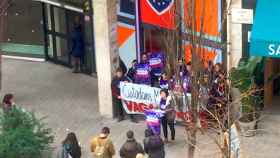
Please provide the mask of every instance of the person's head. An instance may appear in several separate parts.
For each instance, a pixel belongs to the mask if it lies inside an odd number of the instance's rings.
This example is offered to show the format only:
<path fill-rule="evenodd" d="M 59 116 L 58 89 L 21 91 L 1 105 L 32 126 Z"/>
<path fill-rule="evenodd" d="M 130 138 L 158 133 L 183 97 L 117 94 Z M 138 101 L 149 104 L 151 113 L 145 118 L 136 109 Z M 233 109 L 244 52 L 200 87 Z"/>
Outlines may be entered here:
<path fill-rule="evenodd" d="M 188 63 L 187 64 L 186 68 L 188 72 L 191 72 L 192 71 L 192 67 L 190 62 Z"/>
<path fill-rule="evenodd" d="M 132 68 L 133 67 L 137 64 L 137 60 L 133 60 L 131 63 Z"/>
<path fill-rule="evenodd" d="M 146 129 L 145 132 L 145 137 L 149 137 L 154 135 L 152 130 L 150 129 Z"/>
<path fill-rule="evenodd" d="M 225 72 L 222 71 L 221 70 L 218 74 L 219 79 L 221 80 L 225 80 L 226 78 Z"/>
<path fill-rule="evenodd" d="M 163 72 L 161 75 L 162 79 L 164 80 L 168 80 L 168 76 L 166 72 Z"/>
<path fill-rule="evenodd" d="M 6 105 L 13 105 L 14 103 L 14 95 L 12 94 L 6 94 L 3 99 L 2 103 Z"/>
<path fill-rule="evenodd" d="M 110 133 L 110 129 L 107 127 L 103 127 L 101 131 L 100 137 L 101 136 L 102 137 L 107 137 Z"/>
<path fill-rule="evenodd" d="M 178 60 L 178 65 L 183 65 L 183 61 L 180 57 Z"/>
<path fill-rule="evenodd" d="M 68 144 L 73 145 L 77 145 L 78 143 L 77 137 L 76 137 L 75 133 L 71 132 L 72 133 L 68 133 L 65 139 L 62 143 L 63 145 Z"/>
<path fill-rule="evenodd" d="M 128 140 L 133 140 L 134 138 L 134 132 L 130 130 L 126 133 L 126 135 Z"/>
<path fill-rule="evenodd" d="M 220 72 L 221 71 L 221 67 L 222 68 L 220 63 L 216 63 L 218 64 L 215 64 L 214 69 L 215 72 Z"/>
<path fill-rule="evenodd" d="M 148 61 L 148 55 L 145 53 L 144 52 L 141 56 L 141 62 L 145 62 L 144 63 Z"/>
<path fill-rule="evenodd" d="M 116 76 L 119 78 L 123 77 L 123 72 L 121 68 L 117 68 L 116 72 Z"/>
<path fill-rule="evenodd" d="M 203 79 L 203 81 L 205 84 L 208 83 L 209 79 L 209 76 L 206 74 L 204 74 Z"/>
<path fill-rule="evenodd" d="M 160 92 L 160 96 L 162 99 L 166 99 L 167 98 L 169 94 L 168 89 L 162 89 Z"/>
<path fill-rule="evenodd" d="M 76 136 L 75 133 L 71 132 L 72 133 L 68 133 L 66 138 L 65 139 L 62 143 L 62 144 L 69 153 L 71 151 L 72 156 L 73 155 L 78 155 L 76 156 L 80 155 L 81 151 L 81 149 Z"/>

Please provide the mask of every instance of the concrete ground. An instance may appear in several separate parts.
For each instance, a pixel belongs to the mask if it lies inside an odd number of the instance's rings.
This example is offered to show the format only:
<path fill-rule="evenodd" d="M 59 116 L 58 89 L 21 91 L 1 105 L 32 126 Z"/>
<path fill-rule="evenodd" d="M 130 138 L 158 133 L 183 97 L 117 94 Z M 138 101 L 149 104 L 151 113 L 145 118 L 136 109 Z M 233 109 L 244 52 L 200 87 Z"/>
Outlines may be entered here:
<path fill-rule="evenodd" d="M 97 89 L 97 80 L 93 77 L 81 74 L 72 74 L 70 69 L 50 63 L 44 62 L 42 63 L 4 59 L 3 64 L 3 86 L 0 95 L 2 96 L 6 93 L 14 93 L 15 95 L 17 104 L 22 106 L 28 110 L 35 112 L 38 117 L 47 116 L 46 123 L 54 130 L 55 140 L 53 147 L 56 149 L 67 133 L 67 129 L 69 129 L 77 134 L 83 150 L 83 158 L 90 158 L 89 146 L 89 142 L 92 137 L 98 133 L 103 126 L 107 126 L 111 128 L 111 137 L 118 151 L 125 140 L 125 132 L 130 129 L 134 130 L 137 140 L 142 142 L 145 125 L 143 121 L 137 124 L 126 121 L 118 123 L 115 120 L 103 118 L 98 114 Z M 278 113 L 277 110 L 266 111 L 265 116 L 261 121 L 259 128 L 264 130 L 259 131 L 255 137 L 247 138 L 241 137 L 242 141 L 242 147 L 245 151 L 246 157 L 255 158 L 264 158 L 262 157 L 276 158 L 280 158 L 280 143 L 279 139 L 280 133 L 280 109 Z M 186 158 L 186 146 L 185 133 L 182 127 L 176 126 L 177 134 L 175 143 L 166 145 L 167 158 Z M 198 149 L 196 155 L 197 158 L 217 158 L 217 149 L 212 142 L 207 136 L 198 134 Z"/>

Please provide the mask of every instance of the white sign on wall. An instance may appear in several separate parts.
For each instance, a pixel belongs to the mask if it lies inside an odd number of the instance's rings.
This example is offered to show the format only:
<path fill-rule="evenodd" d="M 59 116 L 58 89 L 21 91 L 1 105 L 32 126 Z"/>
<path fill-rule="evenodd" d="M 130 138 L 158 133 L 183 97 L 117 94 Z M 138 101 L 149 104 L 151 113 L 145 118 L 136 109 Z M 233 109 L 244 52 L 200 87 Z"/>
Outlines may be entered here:
<path fill-rule="evenodd" d="M 253 10 L 251 9 L 246 9 L 232 8 L 231 13 L 231 19 L 232 23 L 245 24 L 253 24 Z"/>

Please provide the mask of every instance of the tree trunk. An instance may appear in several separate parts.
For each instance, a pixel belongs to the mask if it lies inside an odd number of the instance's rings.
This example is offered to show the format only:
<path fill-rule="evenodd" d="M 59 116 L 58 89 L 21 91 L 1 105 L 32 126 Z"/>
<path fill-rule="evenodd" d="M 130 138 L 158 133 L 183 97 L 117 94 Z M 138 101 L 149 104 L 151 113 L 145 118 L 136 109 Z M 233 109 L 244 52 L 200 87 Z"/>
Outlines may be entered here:
<path fill-rule="evenodd" d="M 195 153 L 196 141 L 196 134 L 197 132 L 195 128 L 194 128 L 190 130 L 189 129 L 188 136 L 189 143 L 188 148 L 188 158 L 194 158 Z"/>

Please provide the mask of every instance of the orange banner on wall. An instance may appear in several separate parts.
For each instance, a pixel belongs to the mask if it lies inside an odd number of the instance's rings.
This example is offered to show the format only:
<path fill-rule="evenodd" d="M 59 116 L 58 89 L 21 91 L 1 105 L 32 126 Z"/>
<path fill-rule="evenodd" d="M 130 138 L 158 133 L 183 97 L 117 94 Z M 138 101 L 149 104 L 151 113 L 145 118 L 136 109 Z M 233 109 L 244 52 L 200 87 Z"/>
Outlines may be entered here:
<path fill-rule="evenodd" d="M 201 32 L 206 35 L 213 36 L 219 36 L 219 32 L 220 32 L 219 28 L 221 17 L 220 19 L 221 13 L 220 15 L 221 9 L 221 1 L 219 0 L 196 0 L 194 1 L 194 5 L 190 4 L 191 5 L 187 4 L 190 3 L 190 0 L 185 0 L 184 7 L 184 13 L 185 27 L 186 27 L 191 24 L 195 24 L 195 28 L 197 33 Z M 191 11 L 193 7 L 195 7 L 195 11 L 193 14 Z"/>
<path fill-rule="evenodd" d="M 207 48 L 201 47 L 202 48 L 197 48 L 196 50 L 198 55 L 204 63 L 205 64 L 207 65 L 208 61 L 214 61 L 214 58 L 215 60 L 217 54 L 216 49 Z M 192 54 L 191 51 L 191 45 L 186 45 L 185 48 L 185 59 L 186 63 L 192 62 L 191 61 Z"/>

